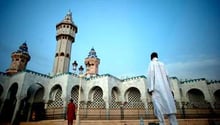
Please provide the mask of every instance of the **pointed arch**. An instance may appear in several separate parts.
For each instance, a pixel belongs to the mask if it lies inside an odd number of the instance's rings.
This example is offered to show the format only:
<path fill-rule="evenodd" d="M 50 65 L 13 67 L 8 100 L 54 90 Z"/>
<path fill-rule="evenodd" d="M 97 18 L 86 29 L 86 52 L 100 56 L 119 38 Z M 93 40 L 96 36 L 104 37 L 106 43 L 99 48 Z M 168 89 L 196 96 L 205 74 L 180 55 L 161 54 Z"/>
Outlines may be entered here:
<path fill-rule="evenodd" d="M 74 103 L 77 105 L 78 105 L 79 91 L 79 85 L 77 85 L 73 87 L 71 91 L 71 98 L 72 98 Z M 84 95 L 84 92 L 82 86 L 81 89 L 81 99 L 80 97 L 81 100 L 79 101 L 83 101 L 84 99 L 83 100 Z M 84 102 L 80 102 L 80 106 L 81 108 L 83 106 Z"/>
<path fill-rule="evenodd" d="M 191 89 L 187 92 L 187 96 L 189 100 L 190 104 L 189 102 L 188 107 L 197 108 L 208 108 L 209 106 L 210 105 L 206 102 L 204 93 L 199 89 L 195 88 L 192 89 Z"/>
<path fill-rule="evenodd" d="M 89 97 L 90 102 L 88 103 L 88 107 L 91 108 L 105 108 L 105 103 L 103 99 L 103 90 L 98 86 L 94 86 L 89 92 L 88 99 Z"/>
<path fill-rule="evenodd" d="M 0 98 L 2 94 L 4 90 L 3 91 L 3 87 L 4 86 L 0 85 Z M 1 103 L 0 102 L 0 104 L 1 104 Z"/>
<path fill-rule="evenodd" d="M 111 99 L 112 97 L 111 101 L 112 99 L 111 108 L 115 108 L 116 109 L 120 108 L 120 103 L 118 102 L 122 101 L 120 97 L 121 93 L 118 87 L 113 87 L 111 93 Z"/>
<path fill-rule="evenodd" d="M 214 93 L 215 102 L 214 105 L 216 109 L 220 109 L 220 88 L 218 91 L 217 89 Z"/>
<path fill-rule="evenodd" d="M 49 97 L 49 101 L 48 108 L 59 108 L 63 107 L 63 101 L 61 97 L 62 93 L 62 89 L 60 85 L 55 85 L 50 91 Z"/>
<path fill-rule="evenodd" d="M 20 109 L 22 112 L 27 112 L 25 113 L 24 113 L 23 120 L 40 120 L 44 119 L 45 115 L 44 103 L 43 98 L 45 91 L 44 87 L 40 84 L 39 83 L 35 83 L 33 84 L 28 88 L 27 93 L 27 94 L 26 98 L 23 99 L 21 105 L 21 109 Z M 33 114 L 35 114 L 35 118 L 34 119 L 30 116 L 33 116 Z"/>
<path fill-rule="evenodd" d="M 2 104 L 3 99 L 2 101 L 1 99 L 1 95 L 2 96 L 4 90 L 2 85 L 0 83 L 0 108 Z"/>
<path fill-rule="evenodd" d="M 77 86 L 74 86 L 71 91 L 71 98 L 72 98 L 74 103 L 77 104 L 78 104 L 79 88 L 78 84 Z"/>
<path fill-rule="evenodd" d="M 1 115 L 1 119 L 4 121 L 11 121 L 14 111 L 17 100 L 16 96 L 18 89 L 18 83 L 13 83 L 10 87 L 8 91 L 6 99 L 3 106 L 2 113 L 0 113 L 5 115 Z"/>
<path fill-rule="evenodd" d="M 139 89 L 135 87 L 130 87 L 132 88 L 128 88 L 125 92 L 124 97 L 127 103 L 127 105 L 125 105 L 125 108 L 132 108 L 145 109 L 144 103 L 141 101 L 141 94 Z"/>

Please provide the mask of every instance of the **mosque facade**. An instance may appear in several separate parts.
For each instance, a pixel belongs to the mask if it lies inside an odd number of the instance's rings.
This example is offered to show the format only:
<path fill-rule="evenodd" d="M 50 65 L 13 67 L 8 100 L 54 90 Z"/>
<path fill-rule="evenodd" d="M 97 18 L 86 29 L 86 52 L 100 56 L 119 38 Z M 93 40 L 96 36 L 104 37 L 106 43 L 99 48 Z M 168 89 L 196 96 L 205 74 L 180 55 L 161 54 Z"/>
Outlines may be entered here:
<path fill-rule="evenodd" d="M 147 77 L 143 75 L 122 79 L 116 77 L 110 74 L 98 74 L 99 65 L 102 61 L 98 57 L 94 48 L 91 49 L 84 62 L 86 70 L 84 74 L 78 74 L 78 67 L 77 62 L 73 62 L 73 72 L 69 72 L 71 47 L 75 40 L 77 28 L 73 21 L 71 12 L 68 12 L 64 19 L 56 25 L 56 37 L 57 43 L 53 68 L 52 74 L 50 75 L 39 73 L 31 70 L 27 70 L 26 67 L 31 58 L 28 52 L 28 47 L 26 43 L 22 44 L 19 49 L 11 54 L 12 61 L 8 69 L 4 72 L 0 72 L 0 120 L 15 122 L 17 118 L 24 121 L 30 121 L 48 119 L 65 118 L 66 108 L 70 98 L 73 98 L 75 104 L 80 106 L 80 117 L 86 119 L 86 118 L 103 119 L 123 119 L 133 116 L 138 118 L 147 114 L 153 114 L 153 107 L 150 96 L 147 91 Z M 177 113 L 181 115 L 183 112 L 183 108 L 188 109 L 196 108 L 197 109 L 211 109 L 214 111 L 220 110 L 220 81 L 209 81 L 204 78 L 183 81 L 178 79 L 177 77 L 170 77 L 170 81 L 174 89 L 173 91 L 176 104 L 178 111 Z M 81 94 L 79 99 L 79 89 Z M 81 67 L 80 71 L 84 70 Z"/>

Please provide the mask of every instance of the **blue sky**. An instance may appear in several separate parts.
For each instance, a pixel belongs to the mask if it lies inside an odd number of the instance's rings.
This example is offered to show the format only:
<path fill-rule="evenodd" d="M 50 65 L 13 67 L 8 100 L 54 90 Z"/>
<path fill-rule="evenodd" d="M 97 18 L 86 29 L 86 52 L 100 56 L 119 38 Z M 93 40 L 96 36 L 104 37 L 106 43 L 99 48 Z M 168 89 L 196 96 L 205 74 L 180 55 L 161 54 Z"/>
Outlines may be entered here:
<path fill-rule="evenodd" d="M 0 58 L 0 71 L 4 71 L 9 67 L 11 60 L 11 53 L 16 50 L 25 40 L 28 45 L 31 59 L 27 66 L 27 69 L 46 74 L 51 73 L 55 54 L 56 41 L 55 37 L 56 31 L 56 24 L 62 21 L 69 9 L 72 11 L 74 23 L 78 26 L 78 31 L 75 42 L 72 46 L 71 63 L 75 60 L 81 65 L 84 65 L 84 60 L 88 55 L 91 48 L 94 47 L 101 62 L 99 68 L 99 74 L 109 73 L 119 78 L 142 75 L 146 75 L 151 52 L 156 51 L 159 55 L 159 59 L 165 63 L 170 76 L 175 76 L 181 79 L 188 79 L 205 78 L 209 80 L 220 80 L 220 27 L 220 1 L 216 0 L 124 0 L 18 0 L 0 0 L 0 14 L 1 18 L 0 29 Z M 69 70 L 72 72 L 72 65 Z"/>

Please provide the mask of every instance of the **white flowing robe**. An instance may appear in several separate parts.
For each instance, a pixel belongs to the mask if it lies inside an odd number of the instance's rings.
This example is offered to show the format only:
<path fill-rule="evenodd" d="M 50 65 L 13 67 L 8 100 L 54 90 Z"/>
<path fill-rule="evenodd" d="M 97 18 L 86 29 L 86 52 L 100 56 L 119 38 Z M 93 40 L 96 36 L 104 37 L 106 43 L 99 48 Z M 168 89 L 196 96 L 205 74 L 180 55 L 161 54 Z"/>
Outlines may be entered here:
<path fill-rule="evenodd" d="M 156 116 L 160 114 L 156 114 L 160 112 L 157 111 L 160 110 L 162 114 L 172 114 L 176 113 L 176 108 L 173 95 L 172 94 L 172 88 L 166 71 L 163 63 L 158 61 L 157 57 L 156 59 L 155 57 L 150 63 L 148 69 L 148 88 L 151 93 L 152 91 L 152 99 L 154 107 L 154 112 Z"/>

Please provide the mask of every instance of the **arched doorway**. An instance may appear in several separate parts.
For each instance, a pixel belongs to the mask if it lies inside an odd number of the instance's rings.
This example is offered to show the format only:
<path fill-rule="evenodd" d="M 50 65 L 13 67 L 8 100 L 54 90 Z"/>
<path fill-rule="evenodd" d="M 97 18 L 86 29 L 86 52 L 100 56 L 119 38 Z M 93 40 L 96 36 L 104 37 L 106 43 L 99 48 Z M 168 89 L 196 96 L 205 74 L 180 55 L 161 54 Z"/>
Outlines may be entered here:
<path fill-rule="evenodd" d="M 190 104 L 189 103 L 188 107 L 195 108 L 208 108 L 209 106 L 209 104 L 205 101 L 205 97 L 202 91 L 198 89 L 192 89 L 187 92 L 187 93 Z"/>
<path fill-rule="evenodd" d="M 103 99 L 103 92 L 101 88 L 97 86 L 95 87 L 94 87 L 90 90 L 89 95 L 89 100 L 91 100 L 88 104 L 88 108 L 99 109 L 104 109 L 105 107 L 105 103 Z"/>
<path fill-rule="evenodd" d="M 44 112 L 45 114 L 44 107 L 44 103 L 43 99 L 44 93 L 44 89 L 42 85 L 38 84 L 33 84 L 28 88 L 27 92 L 27 96 L 21 100 L 19 111 L 20 117 L 19 121 L 32 121 L 43 120 L 44 118 Z"/>
<path fill-rule="evenodd" d="M 218 90 L 214 92 L 215 101 L 215 105 L 214 103 L 216 109 L 220 109 L 220 90 Z"/>
<path fill-rule="evenodd" d="M 60 85 L 58 85 L 54 86 L 51 90 L 50 95 L 50 103 L 48 104 L 48 108 L 58 108 L 63 107 L 63 101 L 61 97 L 62 93 L 62 90 Z"/>
<path fill-rule="evenodd" d="M 130 109 L 145 109 L 144 103 L 141 101 L 141 95 L 140 91 L 136 88 L 134 87 L 132 87 L 128 89 L 125 93 L 125 95 L 124 95 L 127 102 L 127 105 L 125 105 L 125 108 Z"/>
<path fill-rule="evenodd" d="M 120 94 L 120 92 L 118 88 L 117 87 L 113 87 L 112 90 L 111 94 L 112 98 L 111 101 L 112 99 L 111 108 L 112 109 L 119 109 L 121 104 L 124 102 L 121 102 L 120 98 L 119 100 Z"/>
<path fill-rule="evenodd" d="M 50 118 L 55 119 L 64 118 L 63 105 L 63 101 L 61 97 L 62 93 L 62 89 L 60 85 L 55 85 L 51 90 L 49 97 L 49 100 L 48 105 L 46 111 L 47 119 L 52 119 Z"/>
<path fill-rule="evenodd" d="M 3 88 L 0 84 L 0 98 L 3 92 Z M 2 100 L 0 100 L 0 108 L 2 104 Z"/>
<path fill-rule="evenodd" d="M 44 90 L 43 86 L 42 86 L 39 84 L 35 84 L 31 86 L 33 91 L 32 92 L 31 98 L 32 97 L 34 98 L 29 100 L 30 104 L 31 103 L 30 101 L 33 100 L 31 110 L 31 115 L 30 120 L 43 120 L 45 115 L 44 104 L 43 98 L 44 94 Z M 29 91 L 28 93 L 29 95 L 31 91 Z"/>
<path fill-rule="evenodd" d="M 71 97 L 73 100 L 74 104 L 76 104 L 77 106 L 78 102 L 79 88 L 79 86 L 75 86 L 74 88 L 73 86 L 71 93 Z"/>
<path fill-rule="evenodd" d="M 11 87 L 9 88 L 8 92 L 7 97 L 3 105 L 4 105 L 0 116 L 0 120 L 3 121 L 10 122 L 12 118 L 16 104 L 17 101 L 16 96 L 18 88 L 18 84 L 17 83 L 13 83 Z"/>

